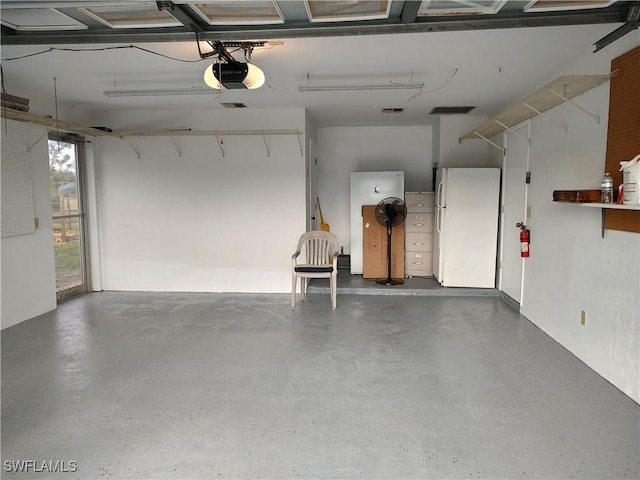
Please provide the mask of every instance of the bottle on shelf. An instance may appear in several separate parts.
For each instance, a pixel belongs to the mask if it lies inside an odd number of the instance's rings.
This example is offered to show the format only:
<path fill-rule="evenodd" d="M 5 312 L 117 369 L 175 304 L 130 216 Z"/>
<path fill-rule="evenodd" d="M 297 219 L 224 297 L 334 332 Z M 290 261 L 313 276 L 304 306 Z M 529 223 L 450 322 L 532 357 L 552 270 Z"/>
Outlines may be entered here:
<path fill-rule="evenodd" d="M 606 172 L 601 182 L 601 203 L 613 203 L 613 179 L 610 174 L 611 173 Z"/>

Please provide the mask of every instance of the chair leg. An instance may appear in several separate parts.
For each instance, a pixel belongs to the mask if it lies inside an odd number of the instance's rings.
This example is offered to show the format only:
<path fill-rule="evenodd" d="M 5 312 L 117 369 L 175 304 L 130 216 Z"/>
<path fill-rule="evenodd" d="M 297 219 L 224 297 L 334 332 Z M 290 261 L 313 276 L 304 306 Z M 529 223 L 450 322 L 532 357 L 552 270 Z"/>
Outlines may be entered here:
<path fill-rule="evenodd" d="M 337 278 L 333 275 L 330 280 L 331 299 L 332 305 L 332 310 L 336 309 L 337 283 Z"/>
<path fill-rule="evenodd" d="M 292 294 L 291 303 L 292 309 L 295 309 L 296 297 L 297 280 L 297 276 L 294 274 L 292 277 Z"/>
<path fill-rule="evenodd" d="M 302 291 L 302 295 L 303 301 L 307 301 L 306 300 L 307 287 L 309 279 L 307 278 L 302 278 L 301 281 L 302 283 L 301 287 Z"/>

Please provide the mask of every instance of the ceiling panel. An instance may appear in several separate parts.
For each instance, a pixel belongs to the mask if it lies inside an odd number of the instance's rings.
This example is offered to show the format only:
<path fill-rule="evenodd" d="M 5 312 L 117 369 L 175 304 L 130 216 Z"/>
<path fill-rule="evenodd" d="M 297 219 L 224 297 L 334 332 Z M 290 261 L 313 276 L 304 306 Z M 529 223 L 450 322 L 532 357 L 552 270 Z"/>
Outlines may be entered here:
<path fill-rule="evenodd" d="M 15 30 L 31 31 L 46 30 L 73 30 L 86 29 L 87 25 L 77 21 L 61 12 L 51 8 L 14 9 L 8 8 L 2 8 L 1 15 L 1 23 L 6 26 Z"/>
<path fill-rule="evenodd" d="M 275 2 L 270 0 L 256 1 L 235 1 L 221 1 L 202 3 L 195 3 L 191 4 L 192 8 L 204 19 L 211 25 L 232 24 L 242 25 L 259 24 L 275 24 L 285 22 L 278 6 Z"/>
<path fill-rule="evenodd" d="M 469 1 L 461 0 L 457 1 L 453 0 L 440 1 L 428 0 L 423 0 L 419 9 L 418 16 L 471 14 L 475 15 L 482 14 L 495 14 L 506 4 L 506 0 L 487 0 Z"/>
<path fill-rule="evenodd" d="M 350 21 L 363 20 L 382 19 L 388 17 L 391 4 L 391 0 L 385 0 L 375 1 L 371 0 L 341 1 L 319 0 L 305 0 L 306 5 L 310 21 L 314 22 L 331 21 Z"/>
<path fill-rule="evenodd" d="M 578 10 L 609 7 L 617 0 L 533 0 L 523 8 L 525 12 L 536 12 L 561 11 Z"/>
<path fill-rule="evenodd" d="M 129 5 L 81 8 L 80 10 L 104 24 L 112 28 L 150 28 L 161 27 L 182 26 L 180 22 L 166 11 L 160 10 L 155 6 L 143 4 L 141 5 L 131 4 Z"/>

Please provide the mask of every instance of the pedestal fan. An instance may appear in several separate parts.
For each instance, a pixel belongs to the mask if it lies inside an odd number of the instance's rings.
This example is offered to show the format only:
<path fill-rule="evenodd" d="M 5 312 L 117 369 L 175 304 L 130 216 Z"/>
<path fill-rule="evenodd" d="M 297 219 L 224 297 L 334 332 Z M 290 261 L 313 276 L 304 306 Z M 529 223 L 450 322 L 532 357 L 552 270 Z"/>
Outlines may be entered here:
<path fill-rule="evenodd" d="M 376 220 L 379 224 L 387 227 L 387 278 L 378 279 L 375 283 L 389 285 L 398 285 L 404 283 L 403 278 L 392 278 L 391 258 L 392 254 L 391 244 L 392 238 L 392 229 L 402 224 L 406 217 L 407 211 L 405 203 L 402 199 L 395 197 L 388 197 L 379 202 L 375 210 L 375 216 Z"/>

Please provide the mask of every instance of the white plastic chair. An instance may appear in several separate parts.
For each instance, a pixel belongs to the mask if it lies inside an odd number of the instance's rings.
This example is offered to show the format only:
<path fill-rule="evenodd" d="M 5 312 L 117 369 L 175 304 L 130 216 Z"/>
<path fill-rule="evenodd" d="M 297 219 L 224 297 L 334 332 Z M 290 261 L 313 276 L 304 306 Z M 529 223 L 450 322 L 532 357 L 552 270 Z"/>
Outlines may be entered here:
<path fill-rule="evenodd" d="M 336 309 L 338 241 L 334 234 L 326 231 L 317 231 L 308 232 L 302 235 L 298 242 L 297 250 L 292 256 L 292 309 L 295 309 L 297 284 L 298 278 L 301 278 L 301 288 L 303 301 L 306 299 L 306 293 L 308 282 L 310 278 L 329 278 L 331 295 L 332 309 Z M 298 263 L 299 257 L 304 250 L 306 257 L 306 263 Z"/>

